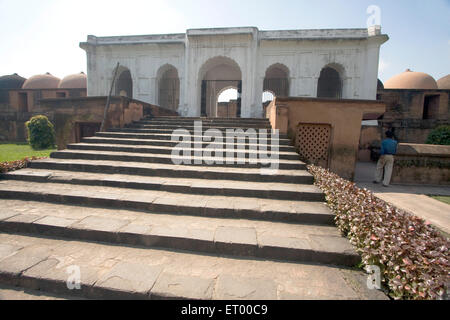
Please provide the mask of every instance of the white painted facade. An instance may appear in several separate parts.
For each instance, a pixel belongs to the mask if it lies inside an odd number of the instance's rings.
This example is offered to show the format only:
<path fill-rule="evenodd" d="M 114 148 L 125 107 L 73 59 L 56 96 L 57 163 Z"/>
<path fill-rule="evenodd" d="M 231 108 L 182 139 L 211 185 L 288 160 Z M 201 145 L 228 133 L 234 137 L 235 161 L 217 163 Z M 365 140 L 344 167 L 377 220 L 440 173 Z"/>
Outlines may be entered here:
<path fill-rule="evenodd" d="M 261 117 L 263 86 L 266 71 L 274 64 L 282 65 L 288 70 L 289 96 L 316 97 L 318 81 L 323 68 L 330 66 L 338 71 L 342 81 L 342 99 L 362 99 L 375 100 L 376 96 L 380 46 L 389 39 L 386 35 L 382 35 L 379 27 L 364 29 L 352 29 L 261 31 L 253 27 L 242 28 L 192 29 L 183 34 L 105 37 L 88 36 L 87 42 L 80 43 L 80 47 L 87 51 L 88 96 L 103 96 L 108 94 L 117 61 L 130 71 L 133 84 L 133 98 L 153 104 L 158 104 L 160 71 L 172 65 L 177 71 L 180 82 L 180 88 L 178 112 L 183 116 L 199 116 L 201 112 L 201 85 L 210 70 L 230 67 L 235 73 L 227 76 L 225 70 L 217 71 L 214 79 L 240 76 L 242 81 L 241 117 Z"/>

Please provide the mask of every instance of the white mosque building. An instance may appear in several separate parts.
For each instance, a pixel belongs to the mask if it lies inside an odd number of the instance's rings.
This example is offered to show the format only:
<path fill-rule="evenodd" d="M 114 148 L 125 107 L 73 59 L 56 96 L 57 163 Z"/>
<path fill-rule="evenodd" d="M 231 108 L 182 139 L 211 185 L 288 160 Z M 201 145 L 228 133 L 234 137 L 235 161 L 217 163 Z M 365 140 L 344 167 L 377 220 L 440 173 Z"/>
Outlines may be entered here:
<path fill-rule="evenodd" d="M 388 40 L 388 36 L 381 33 L 379 25 L 366 29 L 334 29 L 262 31 L 255 27 L 192 29 L 182 34 L 101 37 L 90 36 L 79 45 L 87 52 L 88 96 L 103 96 L 108 95 L 116 65 L 120 64 L 114 93 L 175 110 L 182 116 L 217 116 L 218 97 L 225 90 L 232 88 L 238 90 L 238 117 L 263 117 L 262 98 L 264 91 L 277 96 L 289 96 L 376 100 L 380 46 Z"/>

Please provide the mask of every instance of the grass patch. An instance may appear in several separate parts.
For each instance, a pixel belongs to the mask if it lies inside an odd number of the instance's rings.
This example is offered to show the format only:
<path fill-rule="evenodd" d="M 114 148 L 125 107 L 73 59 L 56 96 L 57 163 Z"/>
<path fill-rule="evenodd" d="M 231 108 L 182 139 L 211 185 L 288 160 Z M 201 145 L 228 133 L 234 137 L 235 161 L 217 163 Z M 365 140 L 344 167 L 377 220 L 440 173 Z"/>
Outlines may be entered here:
<path fill-rule="evenodd" d="M 14 161 L 21 160 L 28 157 L 49 157 L 50 153 L 57 150 L 55 149 L 37 150 L 33 150 L 29 144 L 25 143 L 0 143 L 0 163 L 3 162 Z"/>
<path fill-rule="evenodd" d="M 450 196 L 431 196 L 432 198 L 447 204 L 450 205 Z"/>

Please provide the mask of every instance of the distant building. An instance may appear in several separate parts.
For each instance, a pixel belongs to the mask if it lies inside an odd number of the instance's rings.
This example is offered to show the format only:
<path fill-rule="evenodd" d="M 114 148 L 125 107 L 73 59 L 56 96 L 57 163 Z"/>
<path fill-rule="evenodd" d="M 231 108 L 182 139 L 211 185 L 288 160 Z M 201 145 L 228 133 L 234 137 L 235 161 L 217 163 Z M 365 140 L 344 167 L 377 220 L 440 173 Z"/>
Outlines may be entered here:
<path fill-rule="evenodd" d="M 380 80 L 378 84 L 377 100 L 386 102 L 386 113 L 381 117 L 376 116 L 365 119 L 370 121 L 364 121 L 362 126 L 358 159 L 362 161 L 368 161 L 376 159 L 378 150 L 385 131 L 392 130 L 397 140 L 402 143 L 424 144 L 432 130 L 438 126 L 450 124 L 449 118 L 450 114 L 450 74 L 437 81 L 428 74 L 420 72 L 414 72 L 408 69 L 404 72 L 389 79 L 383 84 Z"/>
<path fill-rule="evenodd" d="M 32 115 L 34 110 L 38 107 L 40 99 L 84 97 L 87 97 L 87 79 L 86 74 L 82 73 L 67 76 L 61 80 L 49 73 L 33 76 L 28 79 L 23 78 L 16 74 L 4 76 L 0 77 L 0 110 L 1 114 L 0 121 L 0 141 L 24 141 L 26 136 L 24 123 L 29 120 Z"/>
<path fill-rule="evenodd" d="M 449 124 L 450 107 L 449 98 L 450 91 L 449 80 L 449 76 L 440 79 L 438 84 L 433 77 L 425 73 L 419 72 L 414 72 L 408 69 L 405 72 L 393 77 L 384 83 L 384 89 L 378 90 L 377 98 L 387 104 L 387 110 L 380 122 L 385 129 L 392 129 L 399 141 L 411 143 L 425 143 L 430 131 L 440 125 Z"/>

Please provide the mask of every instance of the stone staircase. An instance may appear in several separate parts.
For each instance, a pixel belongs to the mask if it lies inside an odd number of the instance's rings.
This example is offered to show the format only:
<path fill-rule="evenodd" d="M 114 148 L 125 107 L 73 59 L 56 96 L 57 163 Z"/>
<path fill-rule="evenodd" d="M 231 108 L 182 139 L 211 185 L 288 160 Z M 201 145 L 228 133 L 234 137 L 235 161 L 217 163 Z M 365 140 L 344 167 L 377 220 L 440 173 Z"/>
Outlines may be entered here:
<path fill-rule="evenodd" d="M 100 133 L 52 154 L 51 158 L 32 162 L 29 168 L 2 175 L 0 182 L 0 284 L 55 295 L 96 299 L 340 299 L 384 299 L 384 294 L 367 290 L 365 274 L 353 268 L 360 260 L 353 248 L 333 225 L 333 215 L 326 206 L 323 193 L 313 185 L 313 179 L 286 137 L 279 137 L 280 169 L 276 175 L 262 174 L 263 163 L 176 165 L 172 163 L 171 154 L 177 143 L 170 140 L 173 130 L 183 128 L 195 136 L 194 121 L 203 120 L 203 132 L 209 129 L 268 129 L 271 125 L 264 119 L 209 119 L 161 117 L 141 120 L 125 128 Z M 246 151 L 234 154 L 241 162 L 251 156 L 260 140 L 248 139 L 225 144 L 224 148 L 240 143 L 247 147 Z M 67 283 L 80 272 L 81 287 L 70 290 Z M 212 143 L 202 141 L 203 148 Z M 272 136 L 265 141 L 270 144 Z"/>

